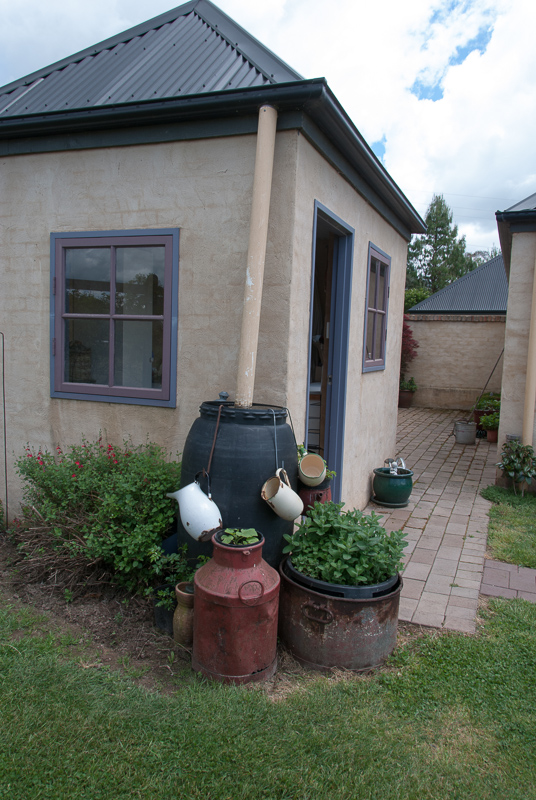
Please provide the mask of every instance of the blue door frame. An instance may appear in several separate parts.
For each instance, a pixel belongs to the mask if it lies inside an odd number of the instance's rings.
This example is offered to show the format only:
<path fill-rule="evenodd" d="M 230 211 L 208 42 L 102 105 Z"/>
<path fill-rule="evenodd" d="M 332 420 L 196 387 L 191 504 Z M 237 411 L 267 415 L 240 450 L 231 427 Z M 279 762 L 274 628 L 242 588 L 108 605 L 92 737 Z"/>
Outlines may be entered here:
<path fill-rule="evenodd" d="M 343 468 L 346 397 L 349 345 L 349 324 L 350 320 L 353 252 L 355 231 L 341 219 L 320 203 L 315 200 L 314 212 L 309 341 L 308 376 L 310 375 L 312 351 L 312 334 L 317 232 L 318 222 L 320 218 L 334 236 L 328 362 L 327 366 L 328 372 L 324 443 L 324 456 L 329 468 L 337 473 L 332 485 L 332 500 L 340 503 Z M 309 387 L 307 397 L 306 438 L 309 426 Z"/>

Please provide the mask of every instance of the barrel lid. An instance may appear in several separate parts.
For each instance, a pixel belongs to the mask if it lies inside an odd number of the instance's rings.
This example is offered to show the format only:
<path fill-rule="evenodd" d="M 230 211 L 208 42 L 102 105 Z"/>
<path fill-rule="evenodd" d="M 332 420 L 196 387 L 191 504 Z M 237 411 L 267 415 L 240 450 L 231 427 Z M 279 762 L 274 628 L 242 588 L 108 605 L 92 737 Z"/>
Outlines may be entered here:
<path fill-rule="evenodd" d="M 221 420 L 231 421 L 244 424 L 268 421 L 273 424 L 274 420 L 274 416 L 277 423 L 281 424 L 285 422 L 288 412 L 286 408 L 278 406 L 255 404 L 248 408 L 236 407 L 233 401 L 227 401 L 223 402 L 219 400 L 215 401 L 206 401 L 202 403 L 199 410 L 202 417 L 216 419 L 221 406 Z"/>

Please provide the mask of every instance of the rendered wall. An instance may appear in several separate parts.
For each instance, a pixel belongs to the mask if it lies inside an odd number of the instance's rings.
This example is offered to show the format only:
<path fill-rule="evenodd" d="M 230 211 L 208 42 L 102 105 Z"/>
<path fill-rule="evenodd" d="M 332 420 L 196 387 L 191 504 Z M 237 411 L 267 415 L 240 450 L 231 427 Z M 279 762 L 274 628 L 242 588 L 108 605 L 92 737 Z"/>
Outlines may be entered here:
<path fill-rule="evenodd" d="M 409 322 L 414 337 L 419 344 L 416 357 L 409 365 L 405 379 L 414 376 L 418 389 L 414 396 L 413 404 L 421 407 L 463 409 L 470 409 L 483 389 L 499 358 L 504 345 L 505 316 L 466 315 L 408 314 Z M 486 391 L 501 392 L 502 357 L 494 370 Z"/>
<path fill-rule="evenodd" d="M 245 277 L 256 136 L 227 138 L 6 157 L 0 158 L 0 222 L 2 227 L 0 315 L 6 346 L 5 370 L 11 517 L 19 511 L 20 487 L 13 469 L 13 454 L 19 455 L 26 442 L 50 449 L 103 434 L 110 440 L 157 441 L 173 453 L 180 452 L 202 401 L 216 398 L 223 389 L 234 398 Z M 303 438 L 306 410 L 311 263 L 314 204 L 316 199 L 355 229 L 349 373 L 347 391 L 343 497 L 348 506 L 364 507 L 370 496 L 372 469 L 395 454 L 398 374 L 407 242 L 295 131 L 277 133 L 254 401 L 289 406 L 299 438 Z M 180 228 L 177 409 L 51 398 L 49 370 L 50 232 L 167 228 Z M 386 370 L 363 375 L 361 371 L 367 264 L 369 240 L 392 257 Z"/>
<path fill-rule="evenodd" d="M 202 401 L 216 398 L 223 389 L 234 397 L 245 275 L 256 139 L 255 135 L 164 144 L 7 157 L 0 158 L 2 247 L 0 251 L 0 329 L 5 333 L 8 474 L 11 516 L 17 513 L 21 493 L 13 467 L 13 453 L 20 454 L 25 443 L 50 448 L 98 436 L 100 430 L 113 442 L 131 437 L 134 442 L 156 441 L 175 453 L 180 451 Z M 180 231 L 177 409 L 50 398 L 49 358 L 50 232 L 112 230 L 179 227 Z M 260 330 L 256 401 L 285 404 L 291 256 L 294 185 L 295 134 L 285 133 L 277 136 L 265 291 Z"/>
<path fill-rule="evenodd" d="M 407 243 L 317 152 L 301 134 L 297 140 L 296 214 L 293 241 L 293 262 L 291 296 L 292 314 L 290 328 L 289 348 L 288 403 L 293 413 L 295 424 L 302 437 L 304 432 L 304 399 L 308 390 L 307 360 L 304 356 L 308 349 L 314 201 L 318 201 L 355 230 L 346 411 L 342 495 L 347 507 L 363 508 L 370 498 L 372 469 L 383 465 L 385 459 L 396 454 L 397 400 Z M 369 241 L 392 257 L 386 361 L 386 370 L 362 374 L 362 357 Z M 303 304 L 305 298 L 307 303 L 307 314 L 293 313 Z"/>
<path fill-rule="evenodd" d="M 533 284 L 535 278 L 536 232 L 513 233 L 509 282 L 509 290 L 505 342 L 505 353 L 502 380 L 501 411 L 499 433 L 499 449 L 507 434 L 522 435 L 529 334 Z M 536 435 L 533 434 L 533 446 L 536 446 Z"/>

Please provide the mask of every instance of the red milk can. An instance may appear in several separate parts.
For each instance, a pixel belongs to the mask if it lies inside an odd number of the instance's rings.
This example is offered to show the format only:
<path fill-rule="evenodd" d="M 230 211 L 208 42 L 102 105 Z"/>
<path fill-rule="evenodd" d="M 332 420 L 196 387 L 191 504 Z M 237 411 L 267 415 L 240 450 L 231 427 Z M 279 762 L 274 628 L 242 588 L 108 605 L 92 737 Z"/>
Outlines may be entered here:
<path fill-rule="evenodd" d="M 225 545 L 218 541 L 220 534 L 216 533 L 212 538 L 214 549 L 212 559 L 197 571 L 194 578 L 194 631 L 192 668 L 210 678 L 224 682 L 237 684 L 267 680 L 274 675 L 277 665 L 277 634 L 280 579 L 278 573 L 262 559 L 263 536 L 257 544 L 242 546 Z"/>

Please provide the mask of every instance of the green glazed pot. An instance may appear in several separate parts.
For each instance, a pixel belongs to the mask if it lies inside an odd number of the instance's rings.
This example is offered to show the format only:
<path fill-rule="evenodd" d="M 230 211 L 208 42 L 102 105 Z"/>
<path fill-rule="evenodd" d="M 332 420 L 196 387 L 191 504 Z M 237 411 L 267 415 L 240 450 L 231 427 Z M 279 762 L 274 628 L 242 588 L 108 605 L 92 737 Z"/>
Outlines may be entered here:
<path fill-rule="evenodd" d="M 392 474 L 389 468 L 374 468 L 373 489 L 373 501 L 381 505 L 392 507 L 403 507 L 408 504 L 412 489 L 412 481 L 413 471 L 406 469 L 399 469 L 397 474 Z"/>

